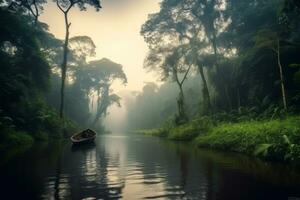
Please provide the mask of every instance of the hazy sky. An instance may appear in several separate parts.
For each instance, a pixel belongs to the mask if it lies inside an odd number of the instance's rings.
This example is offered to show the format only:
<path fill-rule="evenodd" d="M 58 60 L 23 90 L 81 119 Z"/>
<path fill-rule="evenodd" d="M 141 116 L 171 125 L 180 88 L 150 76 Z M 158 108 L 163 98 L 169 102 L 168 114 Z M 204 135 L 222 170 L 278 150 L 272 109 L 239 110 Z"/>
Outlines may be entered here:
<path fill-rule="evenodd" d="M 69 19 L 72 24 L 70 30 L 70 36 L 85 35 L 90 36 L 93 40 L 97 47 L 97 53 L 96 58 L 99 59 L 104 57 L 108 58 L 117 63 L 122 64 L 128 79 L 128 83 L 126 89 L 131 90 L 141 90 L 144 84 L 142 83 L 149 81 L 154 81 L 157 79 L 151 74 L 147 73 L 143 68 L 143 63 L 147 50 L 147 46 L 139 32 L 142 24 L 146 21 L 148 14 L 156 12 L 159 10 L 159 0 L 102 0 L 102 9 L 97 13 L 94 8 L 90 8 L 86 11 L 79 11 L 78 8 L 72 8 Z M 52 1 L 46 5 L 44 12 L 40 18 L 41 21 L 47 23 L 49 26 L 50 32 L 60 39 L 64 39 L 65 29 L 63 16 L 54 3 Z M 113 86 L 116 91 L 118 91 L 125 89 L 117 84 Z"/>

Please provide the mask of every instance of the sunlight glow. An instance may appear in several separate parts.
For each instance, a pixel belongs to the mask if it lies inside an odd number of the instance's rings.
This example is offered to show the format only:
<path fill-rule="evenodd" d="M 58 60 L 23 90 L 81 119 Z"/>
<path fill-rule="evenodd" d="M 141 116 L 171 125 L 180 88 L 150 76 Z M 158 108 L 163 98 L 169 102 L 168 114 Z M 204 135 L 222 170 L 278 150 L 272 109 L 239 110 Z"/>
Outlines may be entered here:
<path fill-rule="evenodd" d="M 105 57 L 123 65 L 124 72 L 127 74 L 128 82 L 126 89 L 131 90 L 141 90 L 143 86 L 143 81 L 155 81 L 156 79 L 153 74 L 146 73 L 146 72 L 143 68 L 143 61 L 147 52 L 147 46 L 139 32 L 142 24 L 146 21 L 148 14 L 156 12 L 159 10 L 159 0 L 122 0 L 124 1 L 118 0 L 105 0 L 101 3 L 103 8 L 97 13 L 94 8 L 90 8 L 86 11 L 79 11 L 78 8 L 72 8 L 69 19 L 71 23 L 70 32 L 70 36 L 86 35 L 92 38 L 97 47 L 95 60 Z M 60 39 L 64 39 L 65 30 L 63 16 L 53 2 L 49 2 L 46 6 L 40 20 L 48 24 L 50 32 Z M 123 90 L 124 86 L 115 83 L 114 88 L 117 91 Z"/>

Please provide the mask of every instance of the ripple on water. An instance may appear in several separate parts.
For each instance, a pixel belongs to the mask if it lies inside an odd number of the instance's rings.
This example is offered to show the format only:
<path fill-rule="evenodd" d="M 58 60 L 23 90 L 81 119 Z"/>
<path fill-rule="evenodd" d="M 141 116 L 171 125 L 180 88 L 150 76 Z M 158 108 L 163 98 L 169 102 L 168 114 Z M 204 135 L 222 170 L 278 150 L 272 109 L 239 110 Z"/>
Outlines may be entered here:
<path fill-rule="evenodd" d="M 71 192 L 70 193 L 71 188 L 70 181 L 70 176 L 67 174 L 57 174 L 55 177 L 55 175 L 47 176 L 49 177 L 45 178 L 44 185 L 44 192 L 41 196 L 42 199 L 48 199 L 57 196 L 55 197 L 60 197 L 65 198 L 69 196 Z"/>
<path fill-rule="evenodd" d="M 196 154 L 190 154 L 184 149 L 177 148 L 175 144 L 168 147 L 159 144 L 155 142 L 157 140 L 149 140 L 149 145 L 146 139 L 136 139 L 132 143 L 130 138 L 116 136 L 118 137 L 104 137 L 102 141 L 99 140 L 96 148 L 68 155 L 68 161 L 72 161 L 72 164 L 63 163 L 60 171 L 45 178 L 42 199 L 52 199 L 57 196 L 63 199 L 68 199 L 73 198 L 75 194 L 81 199 L 127 199 L 131 200 L 136 199 L 208 199 L 212 197 L 228 197 L 223 195 L 225 194 L 229 196 L 227 191 L 234 192 L 238 194 L 245 193 L 249 188 L 256 189 L 257 180 L 254 172 L 259 168 L 264 169 L 263 173 L 268 172 L 269 167 L 260 162 L 255 162 L 244 157 L 238 157 L 238 160 L 233 157 L 208 151 L 201 151 Z M 245 190 L 237 191 L 231 191 L 227 185 L 228 182 L 238 184 L 242 182 L 249 185 L 239 187 Z M 176 151 L 171 150 L 167 148 L 175 148 Z M 147 149 L 151 149 L 150 153 Z M 69 173 L 61 173 L 61 171 Z"/>
<path fill-rule="evenodd" d="M 155 195 L 144 196 L 143 199 L 183 199 L 183 198 L 185 194 L 185 192 L 183 191 L 179 191 L 177 192 L 171 192 L 173 193 L 167 192 L 156 192 Z"/>

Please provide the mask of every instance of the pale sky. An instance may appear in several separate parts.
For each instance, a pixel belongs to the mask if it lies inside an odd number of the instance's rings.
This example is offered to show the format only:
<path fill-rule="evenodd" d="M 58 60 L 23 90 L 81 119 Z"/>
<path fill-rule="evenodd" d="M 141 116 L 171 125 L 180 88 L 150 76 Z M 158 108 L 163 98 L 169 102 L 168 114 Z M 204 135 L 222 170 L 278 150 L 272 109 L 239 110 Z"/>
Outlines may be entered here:
<path fill-rule="evenodd" d="M 72 8 L 70 13 L 69 20 L 72 24 L 70 30 L 70 37 L 80 35 L 86 35 L 92 38 L 97 47 L 97 54 L 95 59 L 100 59 L 105 57 L 115 62 L 123 65 L 123 69 L 126 74 L 128 79 L 128 83 L 126 88 L 117 84 L 113 85 L 116 92 L 126 89 L 127 90 L 141 90 L 145 82 L 154 81 L 158 80 L 153 73 L 147 73 L 143 68 L 143 62 L 147 52 L 148 51 L 147 46 L 139 32 L 142 24 L 146 21 L 148 14 L 156 12 L 159 10 L 159 0 L 102 0 L 102 9 L 97 13 L 94 8 L 89 7 L 87 11 L 81 11 L 77 8 Z M 54 34 L 58 38 L 63 39 L 65 34 L 64 19 L 62 14 L 52 1 L 45 6 L 44 11 L 39 20 L 48 24 L 50 32 Z"/>

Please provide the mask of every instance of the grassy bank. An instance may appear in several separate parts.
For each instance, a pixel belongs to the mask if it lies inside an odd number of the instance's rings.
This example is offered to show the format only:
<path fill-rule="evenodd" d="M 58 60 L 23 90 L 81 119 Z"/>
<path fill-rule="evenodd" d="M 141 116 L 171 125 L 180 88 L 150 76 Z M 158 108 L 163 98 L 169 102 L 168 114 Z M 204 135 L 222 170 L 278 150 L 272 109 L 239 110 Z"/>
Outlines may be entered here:
<path fill-rule="evenodd" d="M 188 123 L 178 126 L 174 126 L 174 125 L 171 121 L 167 121 L 161 128 L 154 129 L 140 130 L 133 131 L 136 133 L 150 136 L 154 136 L 163 137 L 171 140 L 184 141 L 189 141 L 193 140 L 200 134 L 209 132 L 216 124 L 210 118 L 206 117 L 202 117 L 202 118 L 195 119 L 191 121 Z"/>
<path fill-rule="evenodd" d="M 288 118 L 268 121 L 256 121 L 227 124 L 220 124 L 207 133 L 199 135 L 195 140 L 197 144 L 202 147 L 207 147 L 219 149 L 227 151 L 231 151 L 243 153 L 260 157 L 267 159 L 281 161 L 300 161 L 300 117 L 286 117 Z"/>
<path fill-rule="evenodd" d="M 139 133 L 156 136 L 164 137 L 172 140 L 193 141 L 200 147 L 204 147 L 213 148 L 225 151 L 237 152 L 270 160 L 290 162 L 300 162 L 300 116 L 291 116 L 283 119 L 248 121 L 231 123 L 227 122 L 215 122 L 207 118 L 203 118 L 191 121 L 190 123 L 175 127 L 165 127 L 158 129 L 143 131 L 139 131 Z"/>

